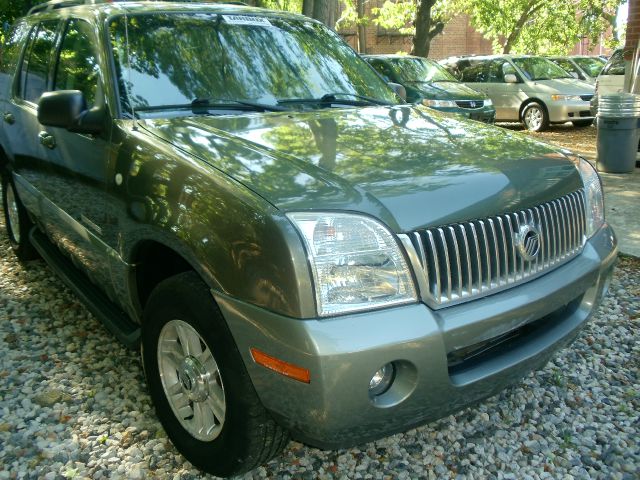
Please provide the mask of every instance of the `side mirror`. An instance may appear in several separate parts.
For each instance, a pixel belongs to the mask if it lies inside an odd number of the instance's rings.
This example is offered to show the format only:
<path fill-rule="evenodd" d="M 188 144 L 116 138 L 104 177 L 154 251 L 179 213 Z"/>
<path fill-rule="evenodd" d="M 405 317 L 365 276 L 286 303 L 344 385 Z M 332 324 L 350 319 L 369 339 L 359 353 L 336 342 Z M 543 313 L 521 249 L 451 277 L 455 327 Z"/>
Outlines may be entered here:
<path fill-rule="evenodd" d="M 572 77 L 576 79 L 579 79 L 579 76 L 577 72 L 573 71 L 571 72 L 569 72 Z"/>
<path fill-rule="evenodd" d="M 404 86 L 400 84 L 391 82 L 388 82 L 387 85 L 392 88 L 397 95 L 404 101 L 406 102 L 407 96 L 406 90 Z"/>
<path fill-rule="evenodd" d="M 94 107 L 91 109 L 87 109 L 86 101 L 82 92 L 75 90 L 62 90 L 58 91 L 46 92 L 39 98 L 37 118 L 41 125 L 64 128 L 72 132 L 78 133 L 97 134 L 102 130 L 104 118 L 103 109 L 99 107 Z"/>
<path fill-rule="evenodd" d="M 504 77 L 504 82 L 507 83 L 518 83 L 518 80 L 515 74 L 505 74 Z"/>

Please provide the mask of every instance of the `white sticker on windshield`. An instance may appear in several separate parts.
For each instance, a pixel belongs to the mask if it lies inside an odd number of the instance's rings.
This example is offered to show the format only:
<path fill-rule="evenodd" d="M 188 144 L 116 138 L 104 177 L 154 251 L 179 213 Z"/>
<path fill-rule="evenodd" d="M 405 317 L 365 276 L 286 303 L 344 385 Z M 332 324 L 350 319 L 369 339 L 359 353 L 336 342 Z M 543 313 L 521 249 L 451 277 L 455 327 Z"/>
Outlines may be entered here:
<path fill-rule="evenodd" d="M 229 24 L 242 25 L 265 26 L 272 26 L 268 19 L 264 17 L 257 16 L 237 15 L 221 15 L 224 21 Z"/>

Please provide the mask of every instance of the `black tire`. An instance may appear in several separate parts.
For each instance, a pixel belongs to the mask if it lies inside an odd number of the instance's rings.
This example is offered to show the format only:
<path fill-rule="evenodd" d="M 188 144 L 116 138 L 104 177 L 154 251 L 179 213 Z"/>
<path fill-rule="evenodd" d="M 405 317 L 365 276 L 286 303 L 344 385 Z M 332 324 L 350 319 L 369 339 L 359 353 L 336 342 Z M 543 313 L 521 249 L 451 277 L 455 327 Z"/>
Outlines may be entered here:
<path fill-rule="evenodd" d="M 593 119 L 590 119 L 586 120 L 576 120 L 571 122 L 575 128 L 582 128 L 591 126 L 593 123 Z"/>
<path fill-rule="evenodd" d="M 30 242 L 29 237 L 29 233 L 33 224 L 24 206 L 17 195 L 13 181 L 10 179 L 9 174 L 5 173 L 2 177 L 2 202 L 4 214 L 6 232 L 11 246 L 18 259 L 22 261 L 34 260 L 40 256 Z"/>
<path fill-rule="evenodd" d="M 231 334 L 207 286 L 194 272 L 185 272 L 163 281 L 152 292 L 145 308 L 142 332 L 142 356 L 149 389 L 159 418 L 173 444 L 193 465 L 217 476 L 225 477 L 247 472 L 259 466 L 281 452 L 288 442 L 288 433 L 274 421 L 259 400 Z M 215 371 L 213 375 L 206 365 L 212 365 L 208 359 L 197 364 L 207 376 L 195 375 L 185 366 L 188 358 L 201 360 L 202 355 L 170 356 L 164 354 L 162 366 L 158 356 L 158 342 L 167 340 L 173 331 L 178 335 L 173 343 L 162 343 L 182 351 L 193 347 L 183 348 L 179 332 L 186 328 L 189 334 L 197 334 L 201 351 L 209 350 L 214 359 Z M 220 399 L 220 390 L 224 409 L 217 436 L 209 441 L 197 438 L 187 429 L 196 426 L 197 403 L 200 403 L 200 416 L 208 401 L 215 403 L 213 397 Z M 173 393 L 170 402 L 162 381 L 182 392 Z M 177 398 L 182 406 L 182 421 L 174 414 L 172 403 L 175 407 Z M 200 400 L 184 400 L 191 395 L 208 397 Z M 209 412 L 218 420 L 215 408 Z M 207 377 L 206 384 L 195 381 Z M 173 370 L 178 362 L 182 367 Z M 192 410 L 185 416 L 185 408 Z M 183 342 L 189 346 L 195 343 Z"/>
<path fill-rule="evenodd" d="M 522 121 L 528 130 L 538 132 L 546 130 L 549 125 L 549 115 L 544 105 L 536 102 L 531 102 L 525 106 L 522 112 Z"/>

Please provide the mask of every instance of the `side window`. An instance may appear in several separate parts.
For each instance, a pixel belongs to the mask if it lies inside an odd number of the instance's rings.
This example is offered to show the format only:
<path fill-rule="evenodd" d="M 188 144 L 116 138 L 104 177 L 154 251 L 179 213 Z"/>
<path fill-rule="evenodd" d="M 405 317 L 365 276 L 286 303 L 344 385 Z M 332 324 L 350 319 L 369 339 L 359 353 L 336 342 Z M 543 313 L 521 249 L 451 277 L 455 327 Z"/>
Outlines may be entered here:
<path fill-rule="evenodd" d="M 569 73 L 574 72 L 574 73 L 578 73 L 577 69 L 576 68 L 572 63 L 567 60 L 560 59 L 558 60 L 553 60 L 556 64 Z"/>
<path fill-rule="evenodd" d="M 21 72 L 21 80 L 19 90 L 19 96 L 25 100 L 36 104 L 42 93 L 46 92 L 47 86 L 50 61 L 55 40 L 58 21 L 50 21 L 41 23 L 32 30 L 24 57 Z"/>
<path fill-rule="evenodd" d="M 93 47 L 95 43 L 90 25 L 84 21 L 72 19 L 68 23 L 61 46 L 54 82 L 54 90 L 79 90 L 84 94 L 88 107 L 93 106 L 96 101 L 100 72 L 97 56 Z"/>
<path fill-rule="evenodd" d="M 0 95 L 6 99 L 10 95 L 10 88 L 20 57 L 23 48 L 29 31 L 28 25 L 20 23 L 8 34 L 6 43 L 0 53 L 2 56 L 0 60 Z"/>
<path fill-rule="evenodd" d="M 0 62 L 0 73 L 13 74 L 15 70 L 29 29 L 27 24 L 21 23 L 14 27 L 8 35 L 4 48 L 0 52 L 1 57 Z"/>
<path fill-rule="evenodd" d="M 377 62 L 372 62 L 371 64 L 376 71 L 387 81 L 391 81 L 391 72 L 389 67 L 383 63 L 381 62 L 375 61 Z"/>
<path fill-rule="evenodd" d="M 476 61 L 474 62 L 469 62 L 464 64 L 460 64 L 460 69 L 462 77 L 461 80 L 463 82 L 478 83 L 483 83 L 487 81 L 487 76 L 485 72 L 485 63 Z"/>
<path fill-rule="evenodd" d="M 511 63 L 507 62 L 503 62 L 501 66 L 501 71 L 502 69 L 501 76 L 502 74 L 501 81 L 504 81 L 504 76 L 508 74 L 512 74 L 516 76 L 519 80 L 520 78 L 515 68 Z"/>
<path fill-rule="evenodd" d="M 502 66 L 502 61 L 493 61 L 488 64 L 487 73 L 487 83 L 503 83 L 504 77 Z"/>

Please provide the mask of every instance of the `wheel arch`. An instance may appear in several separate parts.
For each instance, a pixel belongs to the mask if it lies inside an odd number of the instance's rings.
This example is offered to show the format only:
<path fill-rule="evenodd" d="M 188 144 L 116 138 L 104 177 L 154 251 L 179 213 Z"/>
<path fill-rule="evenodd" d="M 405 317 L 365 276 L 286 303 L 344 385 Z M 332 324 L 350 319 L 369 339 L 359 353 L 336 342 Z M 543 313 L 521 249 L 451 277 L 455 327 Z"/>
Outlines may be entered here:
<path fill-rule="evenodd" d="M 7 171 L 8 173 L 9 159 L 2 145 L 0 143 L 0 176 L 4 176 Z"/>
<path fill-rule="evenodd" d="M 207 281 L 197 267 L 181 253 L 176 249 L 156 240 L 146 239 L 138 242 L 131 251 L 130 262 L 134 267 L 130 276 L 131 290 L 134 297 L 137 309 L 141 312 L 144 308 L 152 292 L 157 285 L 168 278 L 187 271 L 194 271 L 207 283 Z"/>
<path fill-rule="evenodd" d="M 545 102 L 539 98 L 537 97 L 530 97 L 524 101 L 521 105 L 519 111 L 519 118 L 522 123 L 523 121 L 523 114 L 525 109 L 529 104 L 534 103 L 538 103 L 544 109 L 546 113 L 548 118 L 549 118 L 549 111 L 547 106 Z"/>

